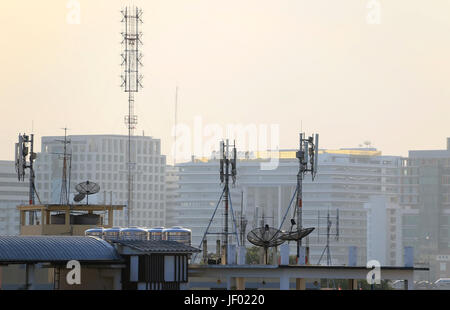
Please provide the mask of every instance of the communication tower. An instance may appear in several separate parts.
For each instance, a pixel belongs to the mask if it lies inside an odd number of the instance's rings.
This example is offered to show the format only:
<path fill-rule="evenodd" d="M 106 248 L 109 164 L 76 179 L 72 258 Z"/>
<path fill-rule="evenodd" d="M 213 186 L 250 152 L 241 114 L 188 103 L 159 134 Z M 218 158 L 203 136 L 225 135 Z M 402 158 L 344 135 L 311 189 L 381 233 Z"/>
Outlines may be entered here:
<path fill-rule="evenodd" d="M 33 163 L 36 158 L 36 153 L 34 153 L 34 134 L 27 135 L 23 134 L 24 135 L 19 134 L 18 143 L 15 144 L 15 166 L 19 181 L 24 181 L 25 177 L 25 170 L 28 169 L 30 170 L 29 177 L 29 204 L 34 206 L 35 202 L 35 193 L 40 200 L 35 187 L 35 176 L 34 172 Z"/>
<path fill-rule="evenodd" d="M 235 234 L 237 245 L 240 245 L 236 222 L 233 211 L 229 186 L 230 184 L 229 180 L 231 176 L 233 186 L 236 181 L 237 169 L 236 165 L 237 155 L 235 144 L 233 146 L 232 150 L 230 151 L 231 146 L 228 140 L 225 142 L 221 140 L 220 149 L 220 182 L 224 187 L 209 223 L 199 246 L 200 249 L 205 242 L 206 244 L 206 236 L 215 234 L 223 236 L 222 242 L 224 250 L 222 254 L 221 264 L 227 264 L 227 256 L 229 240 L 230 235 Z M 223 198 L 224 205 L 224 224 L 222 232 L 210 232 L 209 230 L 218 208 Z M 232 233 L 229 232 L 229 211 L 231 211 L 235 231 Z M 220 244 L 219 239 L 217 244 Z M 215 250 L 219 253 L 218 249 Z"/>
<path fill-rule="evenodd" d="M 142 67 L 142 55 L 140 51 L 142 33 L 139 26 L 142 24 L 142 10 L 136 7 L 125 7 L 121 12 L 123 17 L 122 22 L 124 28 L 122 32 L 122 65 L 123 69 L 122 78 L 122 86 L 125 92 L 128 93 L 128 115 L 125 116 L 125 123 L 128 129 L 127 167 L 128 169 L 128 191 L 127 214 L 127 225 L 130 226 L 133 203 L 133 172 L 135 169 L 135 164 L 132 152 L 132 137 L 137 124 L 137 115 L 134 114 L 134 94 L 137 93 L 142 86 L 142 81 L 143 77 L 139 72 L 140 67 Z"/>
<path fill-rule="evenodd" d="M 299 162 L 299 170 L 297 176 L 297 187 L 296 191 L 297 195 L 295 212 L 297 213 L 297 220 L 296 222 L 298 235 L 300 235 L 302 231 L 302 184 L 304 177 L 307 172 L 310 172 L 312 177 L 312 181 L 314 181 L 317 171 L 318 159 L 318 155 L 319 135 L 311 136 L 307 138 L 304 133 L 300 133 L 299 140 L 299 149 L 296 153 L 296 157 L 298 158 Z M 302 241 L 300 237 L 297 241 L 297 259 L 299 264 L 303 265 L 309 259 L 305 256 L 301 255 L 302 247 Z M 305 260 L 302 258 L 305 257 Z"/>

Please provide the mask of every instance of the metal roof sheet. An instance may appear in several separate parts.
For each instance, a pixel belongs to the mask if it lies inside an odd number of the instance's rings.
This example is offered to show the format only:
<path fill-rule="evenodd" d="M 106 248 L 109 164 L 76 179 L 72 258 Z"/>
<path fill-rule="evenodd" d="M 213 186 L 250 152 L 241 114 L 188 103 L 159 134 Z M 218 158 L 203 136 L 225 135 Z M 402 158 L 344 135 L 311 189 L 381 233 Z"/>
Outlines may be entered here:
<path fill-rule="evenodd" d="M 112 245 L 101 239 L 93 237 L 75 236 L 0 236 L 0 262 L 51 262 L 75 260 L 86 262 L 113 261 L 120 261 L 121 257 Z"/>
<path fill-rule="evenodd" d="M 117 243 L 140 251 L 150 253 L 191 253 L 200 252 L 200 250 L 191 246 L 186 245 L 182 243 L 176 241 L 160 240 L 115 240 L 111 242 Z"/>

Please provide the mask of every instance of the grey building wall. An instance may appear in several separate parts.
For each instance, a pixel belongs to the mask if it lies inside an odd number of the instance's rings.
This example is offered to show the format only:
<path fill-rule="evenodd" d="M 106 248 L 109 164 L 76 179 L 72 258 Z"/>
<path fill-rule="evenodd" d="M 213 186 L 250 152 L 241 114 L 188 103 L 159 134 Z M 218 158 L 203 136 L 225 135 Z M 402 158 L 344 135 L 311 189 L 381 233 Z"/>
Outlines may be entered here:
<path fill-rule="evenodd" d="M 70 174 L 70 201 L 76 193 L 75 186 L 79 183 L 88 180 L 100 184 L 100 192 L 89 198 L 89 203 L 100 203 L 127 204 L 128 183 L 127 178 L 128 173 L 127 158 L 128 136 L 120 135 L 69 135 L 68 139 L 72 142 L 68 145 L 68 153 L 72 154 Z M 166 156 L 161 154 L 160 140 L 142 136 L 134 136 L 132 141 L 132 160 L 135 164 L 133 176 L 133 199 L 131 225 L 140 226 L 161 226 L 165 224 L 165 178 Z M 63 144 L 56 140 L 63 140 L 64 136 L 56 136 L 52 137 L 42 137 L 42 152 L 38 154 L 36 165 L 36 177 L 37 187 L 43 201 L 50 203 L 59 203 L 61 188 L 62 165 L 61 155 L 63 151 Z M 126 226 L 126 207 L 122 213 L 115 212 L 114 225 Z"/>
<path fill-rule="evenodd" d="M 389 203 L 398 202 L 400 178 L 400 156 L 382 156 L 380 152 L 373 149 L 355 149 L 351 150 L 323 150 L 319 157 L 319 169 L 316 180 L 312 182 L 309 174 L 303 182 L 303 227 L 317 227 L 319 211 L 321 217 L 325 217 L 328 211 L 334 216 L 337 208 L 340 212 L 340 237 L 338 241 L 331 237 L 331 251 L 333 264 L 348 264 L 348 246 L 358 246 L 358 264 L 366 265 L 367 211 L 364 206 L 372 195 L 384 195 Z M 246 232 L 265 223 L 278 228 L 286 211 L 295 189 L 298 160 L 292 157 L 280 160 L 279 168 L 272 170 L 260 170 L 261 159 L 242 159 L 238 161 L 238 168 L 237 184 L 231 189 L 232 207 L 239 226 L 240 209 L 248 221 Z M 210 159 L 179 164 L 179 196 L 177 204 L 177 211 L 185 227 L 192 230 L 193 245 L 199 245 L 221 193 L 222 189 L 219 179 L 219 160 Z M 323 219 L 320 223 L 321 238 L 317 237 L 318 228 L 309 237 L 311 263 L 317 263 L 325 245 L 326 223 Z M 223 229 L 224 221 L 223 213 L 224 207 L 220 206 L 211 227 L 212 232 L 220 233 Z M 208 238 L 210 253 L 215 251 L 216 239 L 224 239 L 217 235 L 213 235 Z M 282 229 L 289 231 L 293 208 L 292 206 Z M 230 215 L 230 232 L 236 231 Z M 295 255 L 295 246 L 292 242 L 291 255 Z M 243 205 L 241 205 L 241 196 L 243 192 Z M 327 262 L 324 256 L 322 263 Z M 335 233 L 334 225 L 331 233 Z"/>
<path fill-rule="evenodd" d="M 1 160 L 0 163 L 0 235 L 19 235 L 20 223 L 19 213 L 16 207 L 22 204 L 28 204 L 29 196 L 29 189 L 28 174 L 26 172 L 25 181 L 19 181 L 16 173 L 14 161 L 7 161 Z"/>

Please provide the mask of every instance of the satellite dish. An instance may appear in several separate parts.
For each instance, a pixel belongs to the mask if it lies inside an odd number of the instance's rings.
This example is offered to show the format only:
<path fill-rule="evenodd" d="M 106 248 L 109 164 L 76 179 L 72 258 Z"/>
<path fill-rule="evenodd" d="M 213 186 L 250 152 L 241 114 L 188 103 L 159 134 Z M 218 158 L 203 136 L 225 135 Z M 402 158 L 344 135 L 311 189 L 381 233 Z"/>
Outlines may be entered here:
<path fill-rule="evenodd" d="M 98 193 L 100 189 L 100 186 L 96 183 L 88 181 L 80 183 L 79 184 L 75 186 L 75 188 L 79 193 L 85 195 L 79 200 L 81 201 L 84 197 L 85 196 L 87 196 L 87 205 L 88 203 L 88 196 L 94 194 Z M 74 201 L 76 197 L 80 198 L 81 196 L 76 195 L 74 199 Z"/>
<path fill-rule="evenodd" d="M 87 182 L 83 182 L 77 185 L 76 185 L 75 189 L 80 193 L 83 193 L 87 195 L 94 194 L 100 191 L 100 186 L 94 182 L 86 181 Z"/>
<path fill-rule="evenodd" d="M 282 233 L 282 236 L 281 234 L 280 239 L 287 241 L 295 241 L 300 240 L 310 234 L 315 228 L 313 227 L 309 228 L 305 228 L 300 230 L 300 232 L 298 231 L 293 231 L 285 233 Z"/>
<path fill-rule="evenodd" d="M 82 193 L 78 193 L 73 199 L 75 202 L 79 202 L 85 198 L 86 194 Z"/>
<path fill-rule="evenodd" d="M 263 247 L 265 251 L 265 262 L 267 265 L 268 259 L 267 251 L 269 247 L 275 247 L 280 245 L 286 241 L 280 238 L 283 234 L 281 231 L 275 228 L 264 225 L 266 226 L 254 229 L 247 234 L 247 240 L 251 243 L 257 246 Z"/>

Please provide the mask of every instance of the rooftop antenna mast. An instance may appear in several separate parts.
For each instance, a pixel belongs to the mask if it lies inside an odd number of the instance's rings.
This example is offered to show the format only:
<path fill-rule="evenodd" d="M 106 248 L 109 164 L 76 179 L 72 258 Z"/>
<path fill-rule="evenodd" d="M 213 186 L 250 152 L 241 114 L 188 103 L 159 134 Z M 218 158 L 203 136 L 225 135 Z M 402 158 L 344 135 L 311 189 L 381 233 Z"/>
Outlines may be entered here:
<path fill-rule="evenodd" d="M 330 211 L 327 212 L 327 216 L 322 216 L 321 218 L 320 211 L 318 211 L 318 240 L 320 237 L 320 235 L 326 235 L 326 245 L 319 259 L 318 264 L 319 265 L 326 251 L 327 259 L 327 265 L 330 266 L 332 265 L 330 246 L 330 236 L 335 236 L 336 240 L 339 240 L 339 209 L 336 210 L 335 225 L 336 229 L 335 232 L 331 232 L 332 224 L 333 226 L 333 221 L 330 216 Z M 321 220 L 326 220 L 326 232 L 321 232 L 320 226 Z"/>
<path fill-rule="evenodd" d="M 34 134 L 27 135 L 25 134 L 19 134 L 18 143 L 15 144 L 15 166 L 19 181 L 24 181 L 25 177 L 25 170 L 28 169 L 30 170 L 29 177 L 29 204 L 34 206 L 35 202 L 35 194 L 40 202 L 40 200 L 36 190 L 35 183 L 35 176 L 34 172 L 33 163 L 36 158 L 36 154 L 33 149 L 34 147 Z M 30 212 L 30 223 L 34 223 L 35 212 Z"/>
<path fill-rule="evenodd" d="M 302 184 L 304 177 L 307 172 L 310 172 L 312 177 L 312 181 L 314 181 L 317 172 L 318 158 L 319 135 L 311 136 L 307 138 L 304 133 L 300 133 L 299 138 L 299 150 L 295 153 L 299 161 L 299 170 L 297 176 L 297 187 L 296 191 L 297 195 L 295 212 L 297 213 L 297 219 L 296 223 L 297 227 L 297 234 L 300 235 L 302 231 Z M 302 241 L 300 237 L 297 241 L 297 260 L 298 264 L 303 265 L 308 261 L 308 257 L 306 257 L 306 252 L 302 247 Z"/>
<path fill-rule="evenodd" d="M 220 179 L 222 184 L 224 184 L 224 203 L 225 207 L 224 222 L 224 230 L 223 234 L 224 240 L 223 244 L 224 246 L 224 264 L 227 264 L 227 257 L 229 238 L 229 218 L 229 200 L 230 196 L 229 185 L 229 181 L 230 175 L 232 178 L 232 182 L 234 186 L 236 179 L 236 164 L 237 154 L 235 144 L 235 142 L 233 146 L 232 154 L 230 154 L 230 146 L 228 138 L 225 145 L 224 141 L 221 142 L 220 172 Z"/>
<path fill-rule="evenodd" d="M 128 93 L 128 115 L 125 116 L 125 123 L 128 129 L 128 148 L 127 152 L 128 178 L 128 191 L 127 214 L 127 225 L 130 226 L 132 214 L 133 186 L 133 179 L 132 170 L 135 170 L 135 163 L 132 159 L 132 137 L 137 124 L 137 115 L 134 114 L 134 93 L 138 93 L 140 86 L 142 89 L 142 80 L 143 76 L 139 73 L 139 69 L 142 65 L 142 55 L 140 52 L 140 47 L 142 44 L 141 38 L 142 34 L 138 28 L 142 23 L 142 10 L 138 8 L 126 6 L 121 12 L 123 17 L 122 21 L 124 28 L 122 35 L 122 67 L 124 68 L 122 76 L 122 86 L 125 92 Z"/>
<path fill-rule="evenodd" d="M 241 203 L 240 222 L 240 237 L 241 245 L 244 246 L 245 246 L 245 235 L 246 229 L 248 222 L 244 215 L 244 211 L 243 207 L 244 201 L 244 193 L 242 190 L 241 195 Z"/>
<path fill-rule="evenodd" d="M 231 197 L 229 187 L 229 178 L 232 177 L 232 184 L 235 185 L 237 172 L 236 168 L 237 154 L 235 144 L 230 155 L 230 145 L 228 140 L 225 142 L 221 140 L 220 147 L 220 180 L 224 187 L 205 232 L 199 247 L 201 248 L 206 236 L 214 234 L 223 236 L 223 246 L 224 250 L 222 254 L 221 264 L 227 264 L 227 256 L 229 239 L 229 235 L 235 234 L 238 246 L 240 245 L 240 239 L 238 235 L 237 228 L 231 201 Z M 223 200 L 225 209 L 224 216 L 224 227 L 222 232 L 216 233 L 209 231 L 212 222 L 219 206 L 222 201 Z M 230 233 L 228 220 L 229 214 L 229 209 L 231 209 L 231 213 L 235 230 L 235 233 Z M 196 256 L 194 256 L 195 261 Z"/>
<path fill-rule="evenodd" d="M 176 85 L 175 95 L 175 99 L 174 124 L 175 128 L 174 137 L 174 152 L 173 154 L 174 158 L 173 160 L 174 164 L 174 168 L 176 164 L 176 150 L 177 144 L 176 146 L 177 134 L 177 119 L 178 101 L 178 85 Z"/>
<path fill-rule="evenodd" d="M 64 140 L 56 140 L 59 142 L 63 143 L 63 153 L 62 158 L 63 162 L 62 177 L 61 182 L 60 203 L 62 205 L 67 205 L 69 202 L 69 194 L 67 180 L 67 160 L 72 156 L 68 154 L 67 153 L 67 144 L 70 144 L 70 140 L 67 140 L 67 129 L 69 128 L 62 128 L 65 132 L 64 136 Z"/>
<path fill-rule="evenodd" d="M 33 163 L 36 158 L 36 154 L 33 149 L 34 147 L 34 134 L 27 135 L 23 134 L 24 135 L 19 134 L 19 138 L 18 143 L 15 144 L 15 165 L 18 176 L 18 181 L 24 181 L 25 177 L 25 169 L 30 169 L 29 180 L 29 204 L 34 206 L 35 202 L 35 195 L 36 191 L 34 181 L 35 183 L 35 177 L 34 172 Z"/>

